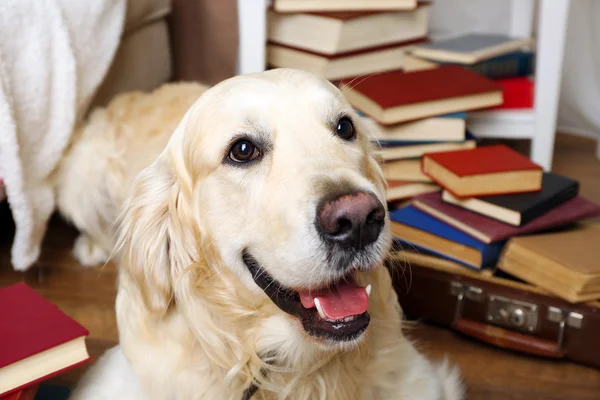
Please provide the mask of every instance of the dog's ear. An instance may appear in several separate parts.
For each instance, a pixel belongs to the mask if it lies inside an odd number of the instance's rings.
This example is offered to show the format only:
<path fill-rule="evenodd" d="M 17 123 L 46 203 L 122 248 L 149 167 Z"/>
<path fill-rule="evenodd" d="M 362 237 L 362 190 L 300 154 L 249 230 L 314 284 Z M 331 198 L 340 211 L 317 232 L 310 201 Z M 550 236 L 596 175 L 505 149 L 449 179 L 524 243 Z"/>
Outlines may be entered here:
<path fill-rule="evenodd" d="M 147 309 L 153 313 L 162 314 L 166 312 L 173 298 L 173 281 L 196 259 L 196 230 L 192 221 L 193 217 L 189 207 L 189 197 L 185 196 L 181 189 L 181 184 L 169 159 L 167 153 L 163 153 L 157 160 L 138 175 L 125 202 L 118 223 L 118 235 L 117 250 L 120 260 L 121 271 L 127 275 L 138 289 Z"/>

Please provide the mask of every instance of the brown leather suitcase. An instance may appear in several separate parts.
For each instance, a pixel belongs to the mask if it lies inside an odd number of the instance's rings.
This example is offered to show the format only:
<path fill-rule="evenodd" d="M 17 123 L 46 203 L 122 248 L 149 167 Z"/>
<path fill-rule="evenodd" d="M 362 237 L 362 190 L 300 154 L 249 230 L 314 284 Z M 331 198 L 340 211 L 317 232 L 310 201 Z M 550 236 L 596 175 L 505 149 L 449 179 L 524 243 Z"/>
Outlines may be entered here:
<path fill-rule="evenodd" d="M 393 254 L 388 263 L 403 311 L 408 319 L 418 319 L 444 326 L 481 341 L 503 348 L 523 353 L 550 358 L 562 358 L 600 369 L 600 302 L 571 304 L 532 285 L 483 272 L 473 271 L 452 262 L 417 253 L 400 251 Z"/>

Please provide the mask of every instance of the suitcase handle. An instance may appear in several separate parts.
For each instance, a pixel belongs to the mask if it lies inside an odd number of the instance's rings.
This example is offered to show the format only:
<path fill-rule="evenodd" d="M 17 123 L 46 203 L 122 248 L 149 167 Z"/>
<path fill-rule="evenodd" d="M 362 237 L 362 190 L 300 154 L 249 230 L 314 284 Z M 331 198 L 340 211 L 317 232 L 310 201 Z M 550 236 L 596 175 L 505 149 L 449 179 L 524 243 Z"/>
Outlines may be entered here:
<path fill-rule="evenodd" d="M 524 334 L 485 324 L 464 319 L 460 319 L 455 322 L 454 327 L 457 331 L 485 342 L 504 348 L 536 355 L 553 358 L 563 358 L 565 355 L 558 342 L 535 338 Z"/>

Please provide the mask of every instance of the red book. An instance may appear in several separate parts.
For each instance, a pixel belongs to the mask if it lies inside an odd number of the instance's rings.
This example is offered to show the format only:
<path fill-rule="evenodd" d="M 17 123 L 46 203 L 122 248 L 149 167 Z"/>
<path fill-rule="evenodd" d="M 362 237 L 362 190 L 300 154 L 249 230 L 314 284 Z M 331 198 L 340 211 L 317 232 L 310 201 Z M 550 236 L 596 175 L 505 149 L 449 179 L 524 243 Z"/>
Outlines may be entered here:
<path fill-rule="evenodd" d="M 421 166 L 423 172 L 455 196 L 459 198 L 479 196 L 533 192 L 541 190 L 543 173 L 543 168 L 518 152 L 504 145 L 495 145 L 471 149 L 424 154 Z"/>
<path fill-rule="evenodd" d="M 491 80 L 461 66 L 453 65 L 447 65 L 432 69 L 411 72 L 393 71 L 359 79 L 345 79 L 341 81 L 341 88 L 350 103 L 360 110 L 382 124 L 386 125 L 433 116 L 490 107 L 502 104 L 502 87 Z"/>
<path fill-rule="evenodd" d="M 497 83 L 503 88 L 503 95 L 504 101 L 502 105 L 492 108 L 495 109 L 532 109 L 534 105 L 534 100 L 535 84 L 533 80 L 527 77 L 517 77 L 513 78 L 501 79 L 494 81 Z"/>
<path fill-rule="evenodd" d="M 483 242 L 488 244 L 505 240 L 511 237 L 535 233 L 564 226 L 576 221 L 594 217 L 600 216 L 600 206 L 580 196 L 575 197 L 562 203 L 524 225 L 518 227 L 510 225 L 448 203 L 444 202 L 440 192 L 435 192 L 421 195 L 414 198 L 413 203 L 415 207 Z"/>
<path fill-rule="evenodd" d="M 86 362 L 90 359 L 86 348 L 85 341 L 88 331 L 24 283 L 17 283 L 0 289 L 0 396 L 6 395 L 42 381 L 69 369 Z"/>

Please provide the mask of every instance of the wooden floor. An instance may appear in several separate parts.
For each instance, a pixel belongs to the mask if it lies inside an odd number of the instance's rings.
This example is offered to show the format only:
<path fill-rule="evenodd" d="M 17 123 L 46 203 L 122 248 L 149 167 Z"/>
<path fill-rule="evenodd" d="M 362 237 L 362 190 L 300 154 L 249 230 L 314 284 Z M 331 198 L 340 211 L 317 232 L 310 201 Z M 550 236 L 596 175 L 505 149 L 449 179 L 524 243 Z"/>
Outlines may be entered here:
<path fill-rule="evenodd" d="M 468 386 L 468 399 L 505 400 L 570 399 L 600 399 L 600 371 L 565 362 L 550 361 L 520 355 L 494 348 L 460 336 L 450 331 L 432 326 L 420 325 L 406 333 L 416 340 L 423 352 L 435 358 L 446 356 L 461 368 L 464 379 Z M 90 269 L 82 267 L 72 258 L 70 251 L 77 232 L 63 223 L 58 218 L 54 218 L 48 230 L 39 266 L 25 273 L 12 272 L 9 251 L 13 230 L 8 209 L 4 206 L 0 212 L 0 287 L 23 280 L 90 330 L 88 346 L 92 355 L 97 356 L 117 341 L 117 330 L 113 308 L 115 292 L 115 270 L 113 264 L 103 268 Z M 581 180 L 581 194 L 600 203 L 600 163 L 594 157 L 595 145 L 592 141 L 560 134 L 557 138 L 554 171 Z M 81 367 L 53 380 L 56 382 L 73 384 L 87 367 Z"/>

